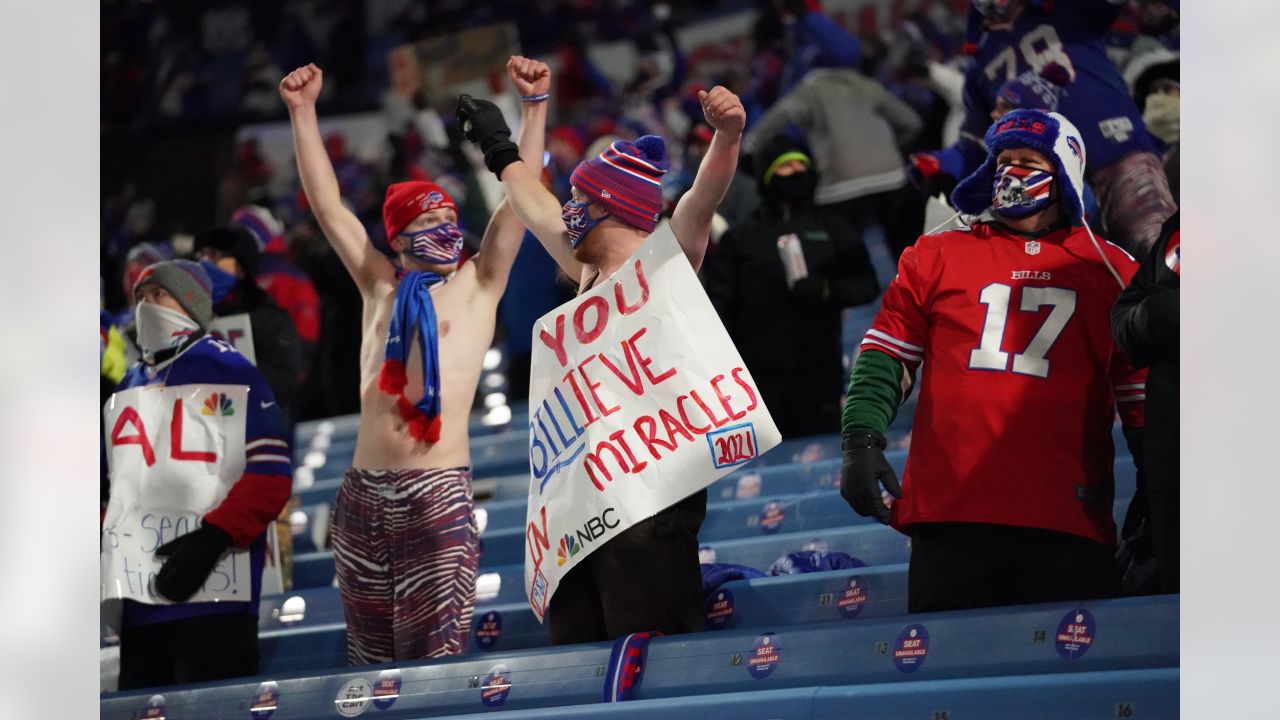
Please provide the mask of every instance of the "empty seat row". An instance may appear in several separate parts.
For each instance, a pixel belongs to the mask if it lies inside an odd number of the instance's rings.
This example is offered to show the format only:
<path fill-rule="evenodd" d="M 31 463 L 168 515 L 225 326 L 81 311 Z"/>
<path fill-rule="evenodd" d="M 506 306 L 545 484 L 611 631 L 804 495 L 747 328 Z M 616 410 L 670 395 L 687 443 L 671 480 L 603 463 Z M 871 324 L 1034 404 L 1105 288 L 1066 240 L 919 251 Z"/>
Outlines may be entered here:
<path fill-rule="evenodd" d="M 642 701 L 821 686 L 878 685 L 929 690 L 924 683 L 951 680 L 953 684 L 933 694 L 932 702 L 951 702 L 959 696 L 949 692 L 978 679 L 1177 667 L 1179 635 L 1177 595 L 1014 607 L 785 626 L 766 626 L 657 638 L 649 645 L 635 699 Z M 278 673 L 250 680 L 172 689 L 164 692 L 165 717 L 245 717 L 255 706 L 275 708 L 271 720 L 335 716 L 335 704 L 366 697 L 375 702 L 374 689 L 383 690 L 380 717 L 405 718 L 484 711 L 492 708 L 523 709 L 600 703 L 610 650 L 609 642 L 479 656 L 471 655 L 425 662 L 341 669 L 325 672 Z M 106 695 L 101 704 L 103 718 L 137 718 L 152 694 L 144 691 Z M 1155 703 L 1155 694 L 1125 699 L 1109 694 L 1118 703 Z M 874 690 L 845 690 L 846 702 Z M 1171 679 L 1165 674 L 1159 688 L 1168 693 Z"/>

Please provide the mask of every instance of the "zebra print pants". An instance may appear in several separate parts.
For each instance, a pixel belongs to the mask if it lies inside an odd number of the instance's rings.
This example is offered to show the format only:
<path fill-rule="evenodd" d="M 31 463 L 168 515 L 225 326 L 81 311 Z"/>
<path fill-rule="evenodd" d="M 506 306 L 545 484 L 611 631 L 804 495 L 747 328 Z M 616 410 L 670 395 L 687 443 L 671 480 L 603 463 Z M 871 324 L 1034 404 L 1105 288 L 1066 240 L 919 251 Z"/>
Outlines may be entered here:
<path fill-rule="evenodd" d="M 421 470 L 348 470 L 336 497 L 331 528 L 337 578 L 347 626 L 348 664 L 359 665 L 461 654 L 466 649 L 475 599 L 475 580 L 478 561 L 478 533 L 474 522 L 470 468 Z"/>

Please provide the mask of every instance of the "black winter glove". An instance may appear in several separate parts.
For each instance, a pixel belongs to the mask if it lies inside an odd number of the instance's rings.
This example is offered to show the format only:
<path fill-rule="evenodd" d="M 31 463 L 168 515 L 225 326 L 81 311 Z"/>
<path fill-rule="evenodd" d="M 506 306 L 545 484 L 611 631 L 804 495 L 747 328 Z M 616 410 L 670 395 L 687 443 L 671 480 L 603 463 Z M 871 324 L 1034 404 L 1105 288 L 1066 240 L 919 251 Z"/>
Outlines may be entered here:
<path fill-rule="evenodd" d="M 825 277 L 810 275 L 795 282 L 791 290 L 796 299 L 811 307 L 824 307 L 830 297 L 830 283 Z"/>
<path fill-rule="evenodd" d="M 226 531 L 206 522 L 198 529 L 175 539 L 159 547 L 155 553 L 157 557 L 168 557 L 156 577 L 156 589 L 163 596 L 175 602 L 183 602 L 192 596 L 204 583 L 224 552 L 232 546 L 232 538 Z"/>
<path fill-rule="evenodd" d="M 840 473 L 840 487 L 841 495 L 855 512 L 864 517 L 874 517 L 882 523 L 888 523 L 889 509 L 884 503 L 880 487 L 882 483 L 893 497 L 900 498 L 902 493 L 897 477 L 884 455 L 886 441 L 880 432 L 863 428 L 854 428 L 844 434 L 842 442 L 843 460 Z"/>
<path fill-rule="evenodd" d="M 484 154 L 486 167 L 500 179 L 502 172 L 507 165 L 520 160 L 518 147 L 511 139 L 511 132 L 500 110 L 491 102 L 465 94 L 460 94 L 458 100 L 455 117 L 467 140 L 477 144 Z"/>

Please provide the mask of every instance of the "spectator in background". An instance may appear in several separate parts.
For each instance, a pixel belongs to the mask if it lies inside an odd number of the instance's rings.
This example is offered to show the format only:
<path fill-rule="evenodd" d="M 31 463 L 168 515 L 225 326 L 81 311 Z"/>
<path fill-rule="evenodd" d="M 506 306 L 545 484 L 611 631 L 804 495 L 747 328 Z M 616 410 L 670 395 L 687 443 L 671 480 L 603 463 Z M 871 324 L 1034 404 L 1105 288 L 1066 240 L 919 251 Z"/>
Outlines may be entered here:
<path fill-rule="evenodd" d="M 363 321 L 363 305 L 360 291 L 331 247 L 314 219 L 307 216 L 290 227 L 288 240 L 292 254 L 299 267 L 315 285 L 320 302 L 320 331 L 314 361 L 304 383 L 300 398 L 299 419 L 305 420 L 359 412 L 360 386 L 360 346 L 349 339 L 360 334 Z"/>
<path fill-rule="evenodd" d="M 554 259 L 542 249 L 536 237 L 530 232 L 526 231 L 509 278 L 506 292 L 499 306 L 498 317 L 503 327 L 506 340 L 507 356 L 508 402 L 523 402 L 528 398 L 531 363 L 533 327 L 538 318 L 572 298 L 569 282 L 561 282 L 562 274 Z M 542 173 L 543 186 L 550 187 L 550 168 L 543 168 Z"/>
<path fill-rule="evenodd" d="M 911 108 L 876 81 L 855 70 L 818 68 L 809 72 L 801 83 L 766 112 L 745 140 L 745 151 L 753 154 L 761 144 L 778 135 L 790 124 L 796 124 L 806 135 L 819 178 L 814 197 L 816 204 L 836 211 L 861 232 L 874 222 L 882 226 L 894 258 L 917 237 L 923 224 L 923 207 L 908 182 L 900 147 L 911 139 L 921 127 L 921 119 Z"/>
<path fill-rule="evenodd" d="M 1090 151 L 1090 183 L 1094 188 L 1108 235 L 1134 255 L 1143 257 L 1157 237 L 1161 224 L 1176 208 L 1156 149 L 1138 110 L 1104 47 L 1103 38 L 1120 11 L 1121 3 L 1086 0 L 1052 3 L 1027 0 L 974 0 L 970 12 L 967 48 L 974 53 L 966 70 L 964 101 L 966 113 L 960 143 L 969 143 L 964 152 L 971 162 L 956 177 L 963 177 L 983 162 L 982 137 L 989 124 L 1000 87 L 1029 68 L 1039 71 L 1051 60 L 1066 68 L 1071 79 L 1057 109 L 1082 131 L 1082 140 Z"/>
<path fill-rule="evenodd" d="M 154 579 L 155 592 L 171 605 L 124 600 L 120 641 L 120 690 L 126 690 L 180 683 L 202 682 L 258 674 L 257 628 L 258 608 L 266 544 L 264 531 L 284 506 L 291 488 L 291 461 L 278 406 L 264 379 L 246 359 L 206 333 L 213 318 L 210 281 L 200 264 L 178 259 L 146 267 L 131 294 L 137 300 L 139 337 L 144 360 L 130 369 L 117 389 L 117 394 L 134 388 L 230 384 L 248 386 L 246 407 L 232 410 L 246 413 L 242 456 L 214 461 L 243 465 L 243 474 L 227 482 L 214 501 L 196 508 L 203 501 L 182 499 L 188 491 L 166 452 L 145 478 L 117 476 L 121 453 L 149 452 L 136 435 L 106 448 L 113 456 L 112 496 L 103 524 L 118 534 L 135 526 L 141 533 L 140 508 L 158 507 L 199 513 L 202 525 L 157 547 L 154 554 L 164 561 Z M 186 601 L 201 589 L 227 549 L 248 549 L 252 576 L 243 589 L 250 591 L 248 600 Z M 221 470 L 214 467 L 200 470 L 216 481 Z M 200 422 L 198 413 L 186 415 L 187 423 Z M 113 546 L 104 541 L 104 554 Z"/>
<path fill-rule="evenodd" d="M 1115 543 L 1112 426 L 1118 407 L 1131 450 L 1141 441 L 1143 371 L 1132 370 L 1110 338 L 1109 308 L 1138 265 L 1124 251 L 1096 239 L 1084 221 L 1082 194 L 1086 152 L 1077 129 L 1062 115 L 1017 109 L 992 126 L 985 136 L 988 158 L 951 196 L 956 208 L 976 219 L 971 228 L 922 237 L 904 253 L 853 368 L 843 420 L 842 494 L 858 514 L 875 517 L 912 536 L 907 610 L 917 612 L 1112 596 L 1118 590 L 1113 560 Z M 885 458 L 883 434 L 922 363 L 926 364 L 902 487 Z M 882 498 L 881 482 L 898 500 L 887 508 Z"/>
<path fill-rule="evenodd" d="M 273 171 L 269 162 L 261 155 L 257 138 L 250 137 L 239 141 L 235 149 L 231 166 L 223 175 L 219 182 L 215 204 L 215 218 L 227 218 L 238 208 L 250 203 L 252 198 L 267 194 L 267 188 L 272 179 Z"/>
<path fill-rule="evenodd" d="M 982 146 L 963 137 L 953 145 L 939 151 L 914 153 L 910 156 L 907 170 L 914 185 L 930 197 L 941 193 L 949 196 L 958 181 L 972 172 L 986 158 Z M 995 122 L 1014 109 L 1031 109 L 1057 113 L 1063 93 L 1063 89 L 1070 81 L 1069 73 L 1064 67 L 1055 63 L 1049 63 L 1039 70 L 1028 70 L 1001 85 L 996 94 L 994 105 L 989 114 L 989 122 Z"/>
<path fill-rule="evenodd" d="M 302 371 L 301 352 L 298 336 L 288 315 L 263 290 L 255 280 L 259 257 L 258 243 L 252 233 L 237 224 L 210 228 L 197 235 L 194 240 L 194 248 L 211 280 L 213 309 L 218 317 L 227 317 L 246 314 L 256 366 L 266 380 L 280 406 L 282 422 L 287 436 L 291 437 L 295 414 L 295 404 Z M 234 346 L 238 338 L 226 338 Z"/>
<path fill-rule="evenodd" d="M 1160 154 L 1173 198 L 1177 203 L 1179 196 L 1180 119 L 1180 58 L 1178 53 L 1159 48 L 1132 58 L 1125 68 L 1125 77 L 1137 106 L 1142 113 L 1143 121 L 1156 144 Z"/>
<path fill-rule="evenodd" d="M 779 16 L 786 30 L 786 43 L 791 50 L 782 72 L 780 94 L 789 94 L 814 68 L 858 68 L 863 61 L 862 44 L 830 18 L 823 13 L 819 0 L 781 0 Z"/>
<path fill-rule="evenodd" d="M 290 317 L 301 345 L 301 367 L 304 378 L 310 369 L 320 330 L 320 315 L 319 300 L 314 282 L 291 260 L 289 247 L 284 236 L 284 228 L 271 211 L 261 205 L 247 205 L 232 213 L 231 224 L 243 227 L 253 235 L 260 251 L 254 275 L 257 283 Z"/>
<path fill-rule="evenodd" d="M 1149 368 L 1146 388 L 1145 411 L 1147 420 L 1143 453 L 1145 460 L 1146 488 L 1139 488 L 1139 496 L 1145 496 L 1146 512 L 1160 593 L 1179 593 L 1179 505 L 1180 471 L 1179 457 L 1180 367 L 1179 343 L 1180 333 L 1180 216 L 1176 212 L 1164 225 L 1159 240 L 1141 264 L 1129 285 L 1118 297 L 1111 314 L 1112 330 L 1116 343 L 1135 366 Z M 1134 526 L 1141 522 L 1140 516 L 1133 518 Z M 1140 505 L 1136 497 L 1130 508 Z"/>
<path fill-rule="evenodd" d="M 122 310 L 115 316 L 113 323 L 124 331 L 127 337 L 133 334 L 131 329 L 133 318 L 133 298 L 132 289 L 145 268 L 155 263 L 173 259 L 174 255 L 169 245 L 165 244 L 148 242 L 136 245 L 129 249 L 126 257 L 122 275 L 122 284 L 125 289 L 125 297 L 130 299 L 129 306 Z"/>
<path fill-rule="evenodd" d="M 706 291 L 756 382 L 783 437 L 829 433 L 839 426 L 842 375 L 841 309 L 873 301 L 880 291 L 866 248 L 852 227 L 836 212 L 812 204 L 817 178 L 808 155 L 786 136 L 778 136 L 758 151 L 753 158 L 763 203 L 747 220 L 728 229 L 708 255 L 702 271 Z M 781 248 L 789 239 L 792 256 Z"/>

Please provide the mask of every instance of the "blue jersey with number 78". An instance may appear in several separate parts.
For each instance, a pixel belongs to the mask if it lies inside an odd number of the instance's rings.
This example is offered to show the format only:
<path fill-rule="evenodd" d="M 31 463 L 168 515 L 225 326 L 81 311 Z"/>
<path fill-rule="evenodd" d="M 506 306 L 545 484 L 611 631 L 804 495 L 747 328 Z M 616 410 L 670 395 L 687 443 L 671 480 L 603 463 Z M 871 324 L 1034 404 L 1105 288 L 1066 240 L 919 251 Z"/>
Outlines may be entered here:
<path fill-rule="evenodd" d="M 1120 6 L 1108 0 L 1074 0 L 1054 3 L 1051 10 L 1028 3 L 1010 28 L 996 31 L 984 29 L 966 69 L 964 90 L 965 118 L 961 134 L 981 145 L 1000 86 L 1028 69 L 1038 71 L 1052 61 L 1066 68 L 1071 79 L 1057 109 L 1081 130 L 1087 154 L 1087 170 L 1097 170 L 1134 151 L 1155 151 L 1154 145 L 1121 76 L 1106 53 L 1103 37 L 1118 13 Z"/>

